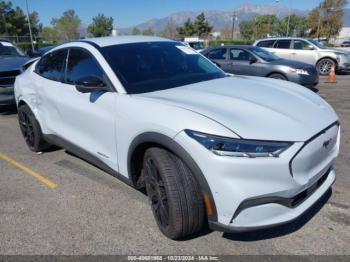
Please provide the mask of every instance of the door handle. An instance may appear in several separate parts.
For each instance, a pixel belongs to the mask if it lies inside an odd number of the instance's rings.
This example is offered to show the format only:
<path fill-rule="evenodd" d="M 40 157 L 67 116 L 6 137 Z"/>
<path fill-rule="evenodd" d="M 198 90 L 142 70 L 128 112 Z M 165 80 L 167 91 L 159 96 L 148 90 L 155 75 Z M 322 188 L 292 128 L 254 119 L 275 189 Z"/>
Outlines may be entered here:
<path fill-rule="evenodd" d="M 292 53 L 292 55 L 298 55 L 296 53 Z"/>

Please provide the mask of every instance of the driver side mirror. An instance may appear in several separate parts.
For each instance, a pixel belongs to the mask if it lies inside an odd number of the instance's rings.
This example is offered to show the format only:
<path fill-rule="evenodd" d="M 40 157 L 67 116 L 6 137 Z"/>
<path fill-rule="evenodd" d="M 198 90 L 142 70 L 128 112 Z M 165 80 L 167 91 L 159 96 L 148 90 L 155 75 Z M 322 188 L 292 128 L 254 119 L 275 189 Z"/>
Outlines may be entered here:
<path fill-rule="evenodd" d="M 97 91 L 110 91 L 110 90 L 104 81 L 99 78 L 95 76 L 91 75 L 92 76 L 87 76 L 80 79 L 75 82 L 76 88 L 79 92 L 84 93 L 89 93 Z"/>
<path fill-rule="evenodd" d="M 312 45 L 308 45 L 308 50 L 315 50 L 315 47 Z"/>
<path fill-rule="evenodd" d="M 256 58 L 252 56 L 250 56 L 249 61 L 250 64 L 253 64 L 257 62 L 258 61 L 257 58 Z"/>

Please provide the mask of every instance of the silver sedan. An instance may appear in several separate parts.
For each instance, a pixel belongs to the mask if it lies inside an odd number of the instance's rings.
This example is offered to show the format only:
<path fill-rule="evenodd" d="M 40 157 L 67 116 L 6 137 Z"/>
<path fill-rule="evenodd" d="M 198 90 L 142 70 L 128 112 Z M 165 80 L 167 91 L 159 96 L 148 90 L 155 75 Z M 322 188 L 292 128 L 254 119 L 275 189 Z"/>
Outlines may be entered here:
<path fill-rule="evenodd" d="M 201 53 L 226 72 L 239 75 L 245 75 L 267 77 L 281 79 L 291 81 L 312 89 L 314 91 L 318 90 L 314 87 L 318 84 L 319 78 L 318 73 L 315 66 L 306 63 L 283 59 L 259 47 L 253 46 L 223 46 L 204 50 Z"/>

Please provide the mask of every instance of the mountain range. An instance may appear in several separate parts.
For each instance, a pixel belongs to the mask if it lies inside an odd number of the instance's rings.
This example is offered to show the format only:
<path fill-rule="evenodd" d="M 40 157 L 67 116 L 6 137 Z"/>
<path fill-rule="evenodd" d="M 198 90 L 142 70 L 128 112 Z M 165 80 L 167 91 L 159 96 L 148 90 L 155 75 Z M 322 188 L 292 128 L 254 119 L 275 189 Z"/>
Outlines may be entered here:
<path fill-rule="evenodd" d="M 249 21 L 258 15 L 273 14 L 282 19 L 290 14 L 295 14 L 306 17 L 309 12 L 308 10 L 292 9 L 286 6 L 278 4 L 279 5 L 259 5 L 245 4 L 233 10 L 223 11 L 225 10 L 205 10 L 204 13 L 207 19 L 212 26 L 214 31 L 219 31 L 225 27 L 232 26 L 232 21 L 233 13 L 235 12 L 237 16 L 237 20 L 236 24 L 238 24 L 242 21 Z M 162 18 L 156 18 L 134 26 L 142 31 L 150 27 L 155 32 L 160 32 L 164 30 L 167 24 L 171 21 L 177 26 L 181 26 L 187 19 L 195 20 L 196 17 L 201 11 L 194 12 L 190 11 L 178 12 Z M 350 9 L 348 8 L 344 11 L 343 22 L 345 27 L 350 27 Z M 132 32 L 133 26 L 128 28 L 123 28 L 119 29 L 120 33 L 124 34 Z"/>

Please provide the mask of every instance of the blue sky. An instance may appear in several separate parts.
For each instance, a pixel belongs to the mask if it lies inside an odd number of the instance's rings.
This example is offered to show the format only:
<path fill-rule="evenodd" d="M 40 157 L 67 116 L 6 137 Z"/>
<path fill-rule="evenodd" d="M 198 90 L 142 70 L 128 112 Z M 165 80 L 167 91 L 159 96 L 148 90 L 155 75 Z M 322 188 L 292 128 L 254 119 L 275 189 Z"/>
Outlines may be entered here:
<path fill-rule="evenodd" d="M 116 27 L 126 27 L 138 24 L 150 19 L 163 17 L 175 12 L 182 11 L 195 11 L 212 9 L 219 10 L 230 10 L 243 4 L 276 4 L 276 0 L 197 0 L 28 0 L 30 11 L 34 10 L 38 12 L 42 23 L 47 26 L 53 17 L 60 17 L 64 11 L 68 9 L 74 9 L 84 24 L 86 25 L 90 23 L 92 17 L 99 13 L 114 17 Z M 279 4 L 283 4 L 290 7 L 304 10 L 311 9 L 320 3 L 320 0 L 279 0 Z M 25 0 L 11 0 L 15 6 L 25 7 Z"/>

